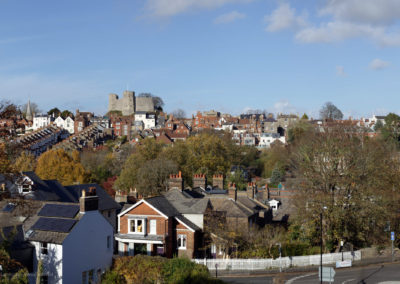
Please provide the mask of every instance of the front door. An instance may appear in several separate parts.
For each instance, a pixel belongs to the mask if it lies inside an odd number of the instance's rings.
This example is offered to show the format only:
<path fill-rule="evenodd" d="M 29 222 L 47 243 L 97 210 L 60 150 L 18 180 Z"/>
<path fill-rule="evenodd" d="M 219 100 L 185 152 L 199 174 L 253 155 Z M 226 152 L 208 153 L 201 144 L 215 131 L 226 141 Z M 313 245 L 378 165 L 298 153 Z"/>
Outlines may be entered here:
<path fill-rule="evenodd" d="M 136 243 L 134 247 L 134 255 L 140 254 L 147 255 L 147 244 Z"/>

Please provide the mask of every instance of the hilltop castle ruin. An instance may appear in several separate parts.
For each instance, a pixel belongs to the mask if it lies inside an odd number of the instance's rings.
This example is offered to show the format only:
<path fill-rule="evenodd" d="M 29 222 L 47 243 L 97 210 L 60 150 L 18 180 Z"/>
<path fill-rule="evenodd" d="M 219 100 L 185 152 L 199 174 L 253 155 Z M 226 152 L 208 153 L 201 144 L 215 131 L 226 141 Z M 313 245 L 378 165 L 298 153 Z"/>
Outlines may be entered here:
<path fill-rule="evenodd" d="M 154 112 L 154 103 L 152 97 L 136 97 L 134 91 L 123 91 L 123 97 L 119 98 L 117 94 L 111 93 L 109 96 L 109 104 L 108 111 L 121 111 L 124 116 L 132 115 L 136 112 Z"/>

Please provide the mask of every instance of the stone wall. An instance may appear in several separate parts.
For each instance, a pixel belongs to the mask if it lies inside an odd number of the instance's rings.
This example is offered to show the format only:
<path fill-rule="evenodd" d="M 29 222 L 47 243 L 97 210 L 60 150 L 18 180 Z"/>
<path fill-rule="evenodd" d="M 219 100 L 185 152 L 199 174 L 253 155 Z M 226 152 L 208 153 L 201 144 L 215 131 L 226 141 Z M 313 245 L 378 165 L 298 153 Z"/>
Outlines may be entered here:
<path fill-rule="evenodd" d="M 154 105 L 152 97 L 135 97 L 135 92 L 131 91 L 124 91 L 122 98 L 119 98 L 117 94 L 109 94 L 109 104 L 108 111 L 121 111 L 123 116 L 133 115 L 135 112 L 140 111 L 150 112 L 154 111 Z"/>

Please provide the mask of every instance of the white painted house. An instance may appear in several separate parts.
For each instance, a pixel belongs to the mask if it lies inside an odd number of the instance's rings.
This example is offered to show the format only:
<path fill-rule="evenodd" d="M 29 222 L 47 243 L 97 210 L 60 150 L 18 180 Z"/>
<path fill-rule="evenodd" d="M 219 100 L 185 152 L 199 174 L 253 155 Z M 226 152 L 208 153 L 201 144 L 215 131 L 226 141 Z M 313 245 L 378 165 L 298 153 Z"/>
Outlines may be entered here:
<path fill-rule="evenodd" d="M 257 147 L 263 149 L 270 148 L 272 143 L 276 142 L 274 141 L 279 141 L 284 144 L 286 143 L 286 139 L 285 136 L 280 136 L 280 134 L 278 133 L 261 133 L 259 137 L 259 142 Z"/>
<path fill-rule="evenodd" d="M 58 116 L 55 120 L 54 122 L 57 126 L 66 130 L 71 134 L 75 133 L 74 132 L 74 119 L 68 116 L 66 119 L 64 119 L 60 116 Z"/>
<path fill-rule="evenodd" d="M 87 196 L 84 192 L 80 200 L 80 205 L 69 203 L 52 203 L 46 202 L 36 215 L 32 217 L 27 221 L 32 225 L 26 230 L 25 237 L 34 246 L 33 267 L 34 271 L 37 271 L 39 260 L 42 260 L 43 266 L 43 274 L 42 279 L 43 283 L 99 283 L 101 275 L 111 266 L 113 253 L 113 227 L 98 210 L 98 196 L 94 195 Z M 30 283 L 35 283 L 36 275 L 30 275 Z"/>
<path fill-rule="evenodd" d="M 138 121 L 142 121 L 144 126 L 144 129 L 151 129 L 155 128 L 156 124 L 156 115 L 151 113 L 149 113 L 142 111 L 137 111 L 135 114 L 135 122 Z"/>
<path fill-rule="evenodd" d="M 38 116 L 34 116 L 33 119 L 32 130 L 34 131 L 41 128 L 48 126 L 54 119 L 52 116 L 44 115 L 36 115 Z"/>

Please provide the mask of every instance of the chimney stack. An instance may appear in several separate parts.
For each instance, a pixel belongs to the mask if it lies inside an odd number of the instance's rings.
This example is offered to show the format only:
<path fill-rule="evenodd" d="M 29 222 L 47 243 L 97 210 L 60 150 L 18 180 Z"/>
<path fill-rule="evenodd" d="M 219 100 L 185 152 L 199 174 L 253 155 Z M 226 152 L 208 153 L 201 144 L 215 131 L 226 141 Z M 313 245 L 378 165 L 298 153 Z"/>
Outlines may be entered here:
<path fill-rule="evenodd" d="M 98 197 L 96 194 L 96 188 L 94 187 L 90 187 L 88 191 L 88 193 L 86 193 L 86 190 L 82 190 L 82 195 L 80 198 L 80 213 L 84 213 L 90 211 L 97 211 L 98 209 L 99 198 Z"/>
<path fill-rule="evenodd" d="M 235 183 L 230 183 L 229 186 L 228 190 L 228 194 L 230 198 L 234 199 L 235 203 L 237 200 L 237 189 Z"/>
<path fill-rule="evenodd" d="M 246 189 L 248 198 L 255 199 L 256 188 L 256 184 L 254 182 L 250 182 L 249 184 L 248 182 L 247 191 Z"/>
<path fill-rule="evenodd" d="M 177 175 L 171 174 L 168 182 L 168 188 L 171 189 L 176 188 L 182 191 L 184 188 L 184 182 L 181 171 L 179 171 L 179 172 Z"/>
<path fill-rule="evenodd" d="M 224 176 L 221 174 L 217 174 L 219 175 L 213 175 L 213 187 L 219 188 L 220 189 L 224 189 Z"/>
<path fill-rule="evenodd" d="M 193 178 L 193 188 L 195 188 L 202 187 L 200 188 L 206 189 L 207 185 L 207 179 L 205 175 L 203 174 L 195 174 Z"/>

